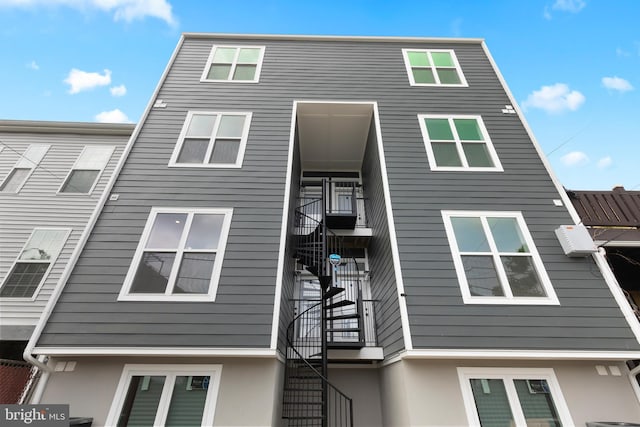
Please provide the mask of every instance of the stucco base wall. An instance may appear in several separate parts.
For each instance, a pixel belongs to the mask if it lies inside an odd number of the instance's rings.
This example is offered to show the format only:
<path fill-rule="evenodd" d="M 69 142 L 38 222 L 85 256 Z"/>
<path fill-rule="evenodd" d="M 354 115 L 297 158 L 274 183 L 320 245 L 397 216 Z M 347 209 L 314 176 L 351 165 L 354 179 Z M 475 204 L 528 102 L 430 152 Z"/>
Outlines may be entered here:
<path fill-rule="evenodd" d="M 329 379 L 331 383 L 353 400 L 354 418 L 354 426 L 379 427 L 384 426 L 381 409 L 380 388 L 379 369 L 371 367 L 329 367 Z"/>
<path fill-rule="evenodd" d="M 214 426 L 226 427 L 255 426 L 281 426 L 280 408 L 282 381 L 282 363 L 274 359 L 216 358 L 116 358 L 94 357 L 75 357 L 52 360 L 52 367 L 61 361 L 77 361 L 74 371 L 51 373 L 40 403 L 49 404 L 61 403 L 70 405 L 70 417 L 93 417 L 93 427 L 104 426 L 112 402 L 125 364 L 178 364 L 182 365 L 195 364 L 222 364 L 222 372 L 215 412 Z"/>
<path fill-rule="evenodd" d="M 404 360 L 381 368 L 381 398 L 384 426 L 426 426 L 455 427 L 469 425 L 465 409 L 457 371 L 457 367 L 536 368 L 553 369 L 571 416 L 574 426 L 584 426 L 587 421 L 613 421 L 640 422 L 640 404 L 632 388 L 625 364 L 618 361 L 481 361 L 468 360 L 450 361 Z M 605 366 L 608 375 L 600 375 L 596 370 L 596 365 Z M 612 375 L 611 366 L 614 372 L 619 369 L 621 376 Z"/>

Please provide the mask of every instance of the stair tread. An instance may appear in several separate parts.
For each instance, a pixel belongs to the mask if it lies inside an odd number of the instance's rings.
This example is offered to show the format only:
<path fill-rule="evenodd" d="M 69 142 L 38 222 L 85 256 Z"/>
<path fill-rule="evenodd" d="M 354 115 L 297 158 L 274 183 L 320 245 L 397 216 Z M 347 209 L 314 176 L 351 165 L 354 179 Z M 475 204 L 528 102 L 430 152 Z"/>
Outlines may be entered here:
<path fill-rule="evenodd" d="M 329 299 L 345 291 L 345 288 L 335 287 L 330 287 L 329 289 L 323 296 L 324 299 Z"/>
<path fill-rule="evenodd" d="M 360 328 L 329 328 L 325 331 L 330 332 L 360 332 Z"/>
<path fill-rule="evenodd" d="M 356 304 L 355 303 L 355 302 L 347 300 L 343 300 L 335 303 L 331 304 L 324 308 L 327 309 L 327 310 L 337 308 L 347 306 Z"/>
<path fill-rule="evenodd" d="M 338 320 L 355 319 L 360 318 L 360 314 L 358 313 L 354 313 L 350 314 L 346 314 L 333 316 L 327 317 L 327 319 L 325 320 L 331 321 Z"/>

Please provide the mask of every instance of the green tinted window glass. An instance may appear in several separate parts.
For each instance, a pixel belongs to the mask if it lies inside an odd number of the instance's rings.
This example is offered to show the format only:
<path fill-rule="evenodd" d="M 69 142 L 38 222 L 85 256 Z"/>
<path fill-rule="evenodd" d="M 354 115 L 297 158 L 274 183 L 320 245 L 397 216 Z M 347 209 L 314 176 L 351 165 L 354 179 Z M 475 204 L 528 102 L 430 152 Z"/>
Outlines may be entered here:
<path fill-rule="evenodd" d="M 241 48 L 238 58 L 238 63 L 247 64 L 257 64 L 259 59 L 260 53 L 260 49 L 254 48 Z"/>
<path fill-rule="evenodd" d="M 243 132 L 245 120 L 245 115 L 223 115 L 216 135 L 218 138 L 225 137 L 240 138 Z"/>
<path fill-rule="evenodd" d="M 454 124 L 461 140 L 476 141 L 480 141 L 484 139 L 476 119 L 454 119 Z"/>
<path fill-rule="evenodd" d="M 177 426 L 182 427 L 201 426 L 202 420 L 210 377 L 206 376 L 177 376 L 175 382 L 172 394 L 166 421 L 164 426 Z"/>
<path fill-rule="evenodd" d="M 560 418 L 554 404 L 547 381 L 541 379 L 539 380 L 514 380 L 514 384 L 518 395 L 518 398 L 528 425 L 534 425 L 540 422 L 540 420 L 544 420 L 545 426 L 552 427 L 561 427 L 562 425 Z"/>
<path fill-rule="evenodd" d="M 439 140 L 439 141 L 444 140 L 453 141 L 454 139 L 449 123 L 448 119 L 439 119 L 427 118 L 425 121 L 430 141 Z"/>
<path fill-rule="evenodd" d="M 431 52 L 431 54 L 435 67 L 444 66 L 442 67 L 451 66 L 451 67 L 455 66 L 451 54 L 448 52 Z"/>
<path fill-rule="evenodd" d="M 227 80 L 231 69 L 231 65 L 221 64 L 212 64 L 206 79 L 215 80 Z"/>
<path fill-rule="evenodd" d="M 493 167 L 494 165 L 492 160 L 489 154 L 486 144 L 482 143 L 463 143 L 462 145 L 465 156 L 470 167 Z"/>
<path fill-rule="evenodd" d="M 421 66 L 428 66 L 430 65 L 428 57 L 426 52 L 414 51 L 410 51 L 407 53 L 409 60 L 409 62 L 412 67 Z"/>
<path fill-rule="evenodd" d="M 204 137 L 208 138 L 211 136 L 217 115 L 210 115 L 194 114 L 191 119 L 186 134 L 187 137 Z"/>
<path fill-rule="evenodd" d="M 234 73 L 233 80 L 254 80 L 255 77 L 256 67 L 255 65 L 241 65 L 237 65 Z"/>
<path fill-rule="evenodd" d="M 117 422 L 117 427 L 132 426 L 150 426 L 154 425 L 157 412 L 165 381 L 165 376 L 133 376 L 130 383 L 122 409 Z"/>
<path fill-rule="evenodd" d="M 213 62 L 216 63 L 225 63 L 229 64 L 233 62 L 236 52 L 237 48 L 217 48 L 214 53 Z"/>
<path fill-rule="evenodd" d="M 439 79 L 441 84 L 460 84 L 461 81 L 456 70 L 454 69 L 448 69 L 438 68 L 437 71 Z"/>
<path fill-rule="evenodd" d="M 514 419 L 504 383 L 502 379 L 471 379 L 470 382 L 481 426 L 502 427 L 509 427 L 515 425 Z"/>
<path fill-rule="evenodd" d="M 428 84 L 435 83 L 435 78 L 431 69 L 428 68 L 424 69 L 412 69 L 412 73 L 414 77 L 415 83 L 422 84 Z"/>
<path fill-rule="evenodd" d="M 432 148 L 437 166 L 443 167 L 450 166 L 462 166 L 462 165 L 455 143 L 447 142 L 432 142 Z"/>
<path fill-rule="evenodd" d="M 491 218 L 492 217 L 486 219 L 487 221 L 499 252 L 509 252 L 528 253 L 529 251 L 523 236 L 515 218 Z"/>
<path fill-rule="evenodd" d="M 451 223 L 453 227 L 459 251 L 462 252 L 489 252 L 490 250 L 489 245 L 484 232 L 480 218 L 474 217 L 451 217 Z"/>

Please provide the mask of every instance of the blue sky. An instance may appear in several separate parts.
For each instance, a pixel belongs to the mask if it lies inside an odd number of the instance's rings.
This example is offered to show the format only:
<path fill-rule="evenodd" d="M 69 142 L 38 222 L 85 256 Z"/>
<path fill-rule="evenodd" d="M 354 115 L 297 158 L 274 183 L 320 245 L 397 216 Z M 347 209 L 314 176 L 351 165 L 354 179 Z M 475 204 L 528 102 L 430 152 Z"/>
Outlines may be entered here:
<path fill-rule="evenodd" d="M 0 0 L 0 53 L 2 60 L 0 86 L 0 119 L 84 121 L 138 121 L 182 32 L 354 35 L 484 38 L 509 86 L 561 182 L 570 189 L 609 189 L 616 184 L 630 189 L 640 189 L 640 32 L 637 20 L 640 15 L 640 1 L 632 0 L 531 0 L 383 1 L 369 0 L 281 1 L 111 0 Z"/>

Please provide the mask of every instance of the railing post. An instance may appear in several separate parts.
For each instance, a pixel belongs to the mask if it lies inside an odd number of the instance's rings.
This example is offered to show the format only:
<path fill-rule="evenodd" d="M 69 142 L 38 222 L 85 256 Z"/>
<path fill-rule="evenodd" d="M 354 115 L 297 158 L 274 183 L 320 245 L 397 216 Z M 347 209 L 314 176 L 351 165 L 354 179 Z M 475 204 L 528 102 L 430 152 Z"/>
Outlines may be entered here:
<path fill-rule="evenodd" d="M 322 369 L 322 375 L 328 379 L 328 359 L 327 336 L 327 312 L 326 314 L 327 300 L 325 297 L 327 290 L 321 283 L 321 332 L 321 347 Z M 326 218 L 327 185 L 325 179 L 323 179 L 322 194 L 322 222 L 321 226 L 322 234 L 322 253 L 320 254 L 321 264 L 317 270 L 326 276 L 330 267 L 327 261 L 328 257 L 328 244 Z M 322 427 L 328 427 L 328 385 L 326 381 L 322 381 Z"/>

